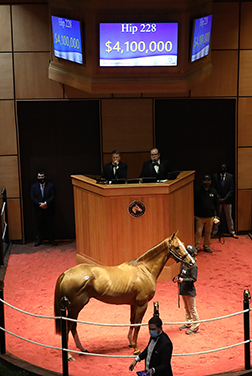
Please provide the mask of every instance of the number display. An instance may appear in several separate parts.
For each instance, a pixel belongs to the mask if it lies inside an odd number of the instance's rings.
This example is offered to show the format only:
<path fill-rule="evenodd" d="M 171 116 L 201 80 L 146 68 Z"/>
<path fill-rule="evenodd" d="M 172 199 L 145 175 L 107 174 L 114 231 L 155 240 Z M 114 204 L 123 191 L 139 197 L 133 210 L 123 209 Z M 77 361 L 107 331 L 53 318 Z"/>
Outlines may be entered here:
<path fill-rule="evenodd" d="M 71 20 L 57 17 L 51 16 L 52 22 L 53 37 L 54 51 L 54 55 L 61 58 L 82 64 L 83 62 L 82 50 L 81 37 L 81 32 L 80 21 Z"/>
<path fill-rule="evenodd" d="M 102 23 L 100 26 L 100 66 L 177 66 L 178 24 L 176 23 L 145 23 L 133 24 L 129 23 L 121 24 L 117 23 L 113 24 L 109 23 Z"/>
<path fill-rule="evenodd" d="M 192 47 L 191 60 L 192 62 L 201 58 L 209 54 L 210 48 L 211 31 L 212 19 L 212 15 L 210 15 L 205 17 L 194 20 L 193 39 L 192 43 Z"/>

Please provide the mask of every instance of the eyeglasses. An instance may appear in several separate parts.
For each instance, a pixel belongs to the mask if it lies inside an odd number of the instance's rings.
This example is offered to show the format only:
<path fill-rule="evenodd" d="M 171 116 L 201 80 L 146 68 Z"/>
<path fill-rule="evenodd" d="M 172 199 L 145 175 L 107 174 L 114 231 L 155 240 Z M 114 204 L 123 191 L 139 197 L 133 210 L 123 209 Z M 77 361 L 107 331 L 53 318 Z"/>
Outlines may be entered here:
<path fill-rule="evenodd" d="M 158 156 L 158 154 L 151 154 L 151 156 Z"/>

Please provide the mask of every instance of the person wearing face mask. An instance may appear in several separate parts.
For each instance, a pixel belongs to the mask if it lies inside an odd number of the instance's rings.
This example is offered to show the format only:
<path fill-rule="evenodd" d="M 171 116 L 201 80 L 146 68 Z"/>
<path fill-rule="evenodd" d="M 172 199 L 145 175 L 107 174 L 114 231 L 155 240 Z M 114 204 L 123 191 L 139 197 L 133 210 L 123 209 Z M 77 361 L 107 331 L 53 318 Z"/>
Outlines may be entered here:
<path fill-rule="evenodd" d="M 215 216 L 218 220 L 220 218 L 219 207 L 219 196 L 216 190 L 211 186 L 212 180 L 211 176 L 208 174 L 203 177 L 202 185 L 197 189 L 195 191 L 194 203 L 195 207 L 195 219 L 196 223 L 195 238 L 195 243 L 196 253 L 197 255 L 200 246 L 203 229 L 204 229 L 204 237 L 203 250 L 206 252 L 212 253 L 212 250 L 210 248 L 210 244 L 211 234 Z"/>
<path fill-rule="evenodd" d="M 36 230 L 36 240 L 33 246 L 38 246 L 42 244 L 43 240 L 48 240 L 51 245 L 57 245 L 56 241 L 54 240 L 53 229 L 54 206 L 55 196 L 56 196 L 54 184 L 46 181 L 46 175 L 44 171 L 37 172 L 37 182 L 31 185 L 31 200 L 33 204 L 33 212 L 35 220 Z"/>
<path fill-rule="evenodd" d="M 213 186 L 217 191 L 220 197 L 219 201 L 220 207 L 220 212 L 221 214 L 223 209 L 226 217 L 228 229 L 230 234 L 233 238 L 237 239 L 239 237 L 235 233 L 233 220 L 232 217 L 232 202 L 234 194 L 234 182 L 233 175 L 227 172 L 227 167 L 226 163 L 221 163 L 219 172 L 213 175 Z M 214 225 L 213 230 L 213 235 L 216 235 L 218 232 L 218 225 Z"/>
<path fill-rule="evenodd" d="M 138 362 L 145 359 L 145 369 L 146 375 L 167 376 L 172 376 L 171 358 L 172 356 L 173 346 L 171 341 L 167 334 L 162 330 L 162 320 L 157 316 L 153 316 L 148 323 L 149 327 L 150 339 L 148 344 L 144 351 L 139 354 L 131 364 L 129 368 L 132 372 Z"/>

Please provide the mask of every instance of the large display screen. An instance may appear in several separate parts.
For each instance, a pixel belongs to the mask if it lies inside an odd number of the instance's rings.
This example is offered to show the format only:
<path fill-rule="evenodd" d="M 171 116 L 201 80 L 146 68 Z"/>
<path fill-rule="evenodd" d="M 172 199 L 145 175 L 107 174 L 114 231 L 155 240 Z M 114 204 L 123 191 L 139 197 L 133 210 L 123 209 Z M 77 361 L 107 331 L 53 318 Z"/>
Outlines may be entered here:
<path fill-rule="evenodd" d="M 126 67 L 139 66 L 177 66 L 178 42 L 178 23 L 100 23 L 99 28 L 99 43 L 100 47 L 99 52 L 99 65 L 102 67 L 118 67 L 122 66 Z"/>
<path fill-rule="evenodd" d="M 197 19 L 194 20 L 193 27 L 192 47 L 191 52 L 191 62 L 192 62 L 201 58 L 209 54 L 210 48 L 211 33 L 212 19 L 212 15 L 211 15 Z"/>
<path fill-rule="evenodd" d="M 51 16 L 52 26 L 54 53 L 56 57 L 71 61 L 77 63 L 82 64 L 83 62 L 82 44 L 81 31 L 81 25 L 80 21 L 69 19 L 53 16 Z"/>

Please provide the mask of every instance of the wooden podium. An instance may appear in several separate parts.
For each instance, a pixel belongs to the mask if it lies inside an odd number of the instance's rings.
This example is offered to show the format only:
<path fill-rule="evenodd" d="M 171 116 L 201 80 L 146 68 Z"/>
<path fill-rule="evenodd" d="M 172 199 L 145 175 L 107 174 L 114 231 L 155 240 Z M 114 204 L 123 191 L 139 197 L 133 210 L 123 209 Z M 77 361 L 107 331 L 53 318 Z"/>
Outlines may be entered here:
<path fill-rule="evenodd" d="M 168 237 L 175 231 L 179 231 L 178 236 L 186 245 L 194 243 L 194 188 L 193 184 L 194 178 L 194 171 L 184 171 L 174 180 L 163 183 L 117 184 L 97 184 L 95 180 L 82 175 L 72 175 L 74 198 L 77 255 L 76 256 L 76 263 L 91 263 L 110 266 L 117 265 L 138 257 L 161 241 Z M 169 280 L 178 274 L 180 265 L 169 259 L 159 279 Z"/>

